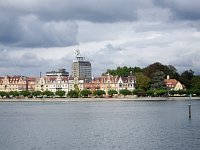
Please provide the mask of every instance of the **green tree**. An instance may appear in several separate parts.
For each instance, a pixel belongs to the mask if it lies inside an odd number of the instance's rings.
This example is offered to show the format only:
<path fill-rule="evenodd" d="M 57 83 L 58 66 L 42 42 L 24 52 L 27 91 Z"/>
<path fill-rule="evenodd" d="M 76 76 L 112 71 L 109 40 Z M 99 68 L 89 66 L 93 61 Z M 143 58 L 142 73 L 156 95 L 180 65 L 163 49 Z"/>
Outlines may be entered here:
<path fill-rule="evenodd" d="M 56 95 L 60 97 L 66 96 L 65 95 L 65 93 L 67 92 L 63 91 L 56 91 L 55 94 Z"/>
<path fill-rule="evenodd" d="M 180 76 L 178 72 L 177 71 L 177 70 L 174 66 L 170 65 L 168 65 L 168 69 L 169 68 L 168 72 L 165 72 L 167 73 L 165 74 L 170 76 L 170 78 L 177 79 L 178 80 Z"/>
<path fill-rule="evenodd" d="M 32 94 L 34 96 L 37 98 L 37 97 L 42 95 L 42 92 L 40 91 L 33 91 Z"/>
<path fill-rule="evenodd" d="M 104 90 L 96 90 L 92 92 L 94 93 L 92 94 L 95 96 L 102 97 L 104 97 L 102 96 L 106 94 Z"/>
<path fill-rule="evenodd" d="M 191 81 L 191 88 L 194 89 L 200 89 L 200 76 L 194 76 Z"/>
<path fill-rule="evenodd" d="M 191 95 L 195 96 L 199 96 L 200 94 L 200 90 L 198 89 L 188 89 L 186 92 L 187 95 L 193 94 Z"/>
<path fill-rule="evenodd" d="M 9 96 L 14 97 L 18 97 L 19 96 L 19 92 L 15 91 L 10 91 L 8 94 Z"/>
<path fill-rule="evenodd" d="M 112 69 L 107 69 L 106 73 L 102 73 L 104 74 L 108 74 L 108 73 L 115 76 L 117 75 L 118 76 L 126 77 L 130 75 L 131 72 L 134 73 L 142 72 L 142 69 L 139 67 L 129 67 L 126 66 L 122 67 L 117 67 L 116 69 L 110 70 Z"/>
<path fill-rule="evenodd" d="M 131 95 L 133 93 L 129 90 L 127 89 L 123 89 L 118 92 L 124 96 L 124 97 L 128 95 Z"/>
<path fill-rule="evenodd" d="M 80 90 L 77 84 L 74 84 L 74 90 L 76 90 L 79 94 Z"/>
<path fill-rule="evenodd" d="M 190 68 L 190 70 L 187 70 L 182 73 L 180 77 L 179 81 L 186 86 L 187 89 L 190 89 L 192 86 L 192 79 L 194 76 L 194 70 L 193 72 Z"/>
<path fill-rule="evenodd" d="M 146 93 L 147 96 L 154 96 L 154 90 L 147 90 Z"/>
<path fill-rule="evenodd" d="M 47 91 L 42 92 L 42 95 L 47 97 L 51 97 L 54 96 L 54 93 L 50 91 L 46 90 Z"/>
<path fill-rule="evenodd" d="M 81 96 L 83 97 L 87 97 L 91 94 L 93 93 L 89 90 L 85 89 L 86 90 L 82 90 L 80 93 Z"/>
<path fill-rule="evenodd" d="M 153 74 L 151 82 L 151 89 L 164 89 L 165 87 L 165 83 L 164 82 L 165 76 L 163 71 L 158 71 L 154 73 Z"/>
<path fill-rule="evenodd" d="M 132 93 L 135 95 L 140 96 L 145 96 L 146 93 L 145 92 L 143 89 L 135 89 L 135 91 L 134 89 Z"/>
<path fill-rule="evenodd" d="M 172 97 L 173 96 L 176 94 L 178 94 L 178 91 L 172 90 L 170 90 L 169 93 Z"/>
<path fill-rule="evenodd" d="M 155 92 L 157 96 L 168 96 L 168 91 L 163 89 L 159 89 L 161 90 L 155 90 L 154 94 Z"/>
<path fill-rule="evenodd" d="M 2 98 L 6 97 L 7 98 L 8 97 L 8 93 L 3 91 L 0 91 L 0 95 Z"/>
<path fill-rule="evenodd" d="M 164 72 L 165 68 L 166 67 L 162 64 L 158 62 L 155 63 L 150 65 L 143 69 L 144 73 L 144 75 L 145 75 L 150 78 L 153 78 L 155 72 L 161 71 Z"/>
<path fill-rule="evenodd" d="M 27 97 L 31 95 L 30 91 L 26 90 L 25 91 L 21 91 L 20 94 L 21 95 L 25 97 Z"/>
<path fill-rule="evenodd" d="M 158 62 L 157 62 L 155 63 L 154 63 L 144 68 L 143 71 L 144 75 L 145 75 L 151 79 L 153 78 L 153 74 L 156 72 L 161 71 L 164 73 L 165 77 L 168 75 L 172 78 L 178 79 L 179 75 L 175 67 L 171 65 L 164 65 Z"/>
<path fill-rule="evenodd" d="M 177 94 L 181 95 L 185 95 L 186 93 L 186 91 L 184 90 L 179 90 L 178 89 Z"/>
<path fill-rule="evenodd" d="M 113 90 L 108 90 L 108 95 L 111 97 L 113 97 L 114 94 L 118 94 L 118 92 L 117 91 L 112 89 Z"/>
<path fill-rule="evenodd" d="M 170 96 L 178 95 L 182 96 L 186 94 L 186 91 L 184 90 L 176 90 L 178 91 L 174 90 L 170 90 L 169 93 Z"/>
<path fill-rule="evenodd" d="M 75 90 L 70 90 L 67 94 L 68 97 L 73 98 L 78 98 L 79 96 L 79 92 Z"/>
<path fill-rule="evenodd" d="M 136 76 L 136 88 L 139 89 L 147 90 L 149 88 L 150 84 L 150 78 L 146 76 L 142 73 L 137 73 Z"/>

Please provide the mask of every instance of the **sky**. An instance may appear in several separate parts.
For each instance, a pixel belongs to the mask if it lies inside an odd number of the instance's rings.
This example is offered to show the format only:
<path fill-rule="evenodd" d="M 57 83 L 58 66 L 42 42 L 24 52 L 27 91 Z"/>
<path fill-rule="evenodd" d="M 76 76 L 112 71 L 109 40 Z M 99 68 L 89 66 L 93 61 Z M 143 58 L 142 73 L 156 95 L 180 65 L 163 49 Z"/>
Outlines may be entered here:
<path fill-rule="evenodd" d="M 75 50 L 79 49 L 82 55 L 92 63 L 92 75 L 99 76 L 108 69 L 114 69 L 119 66 L 124 66 L 133 67 L 137 66 L 143 68 L 155 62 L 159 62 L 165 65 L 172 65 L 176 67 L 179 73 L 191 69 L 197 74 L 200 74 L 200 0 L 103 0 L 25 0 L 0 0 L 0 75 L 16 75 L 39 76 L 41 71 L 43 75 L 48 71 L 57 70 L 60 68 L 64 68 L 71 73 L 71 65 L 74 58 L 75 60 Z"/>

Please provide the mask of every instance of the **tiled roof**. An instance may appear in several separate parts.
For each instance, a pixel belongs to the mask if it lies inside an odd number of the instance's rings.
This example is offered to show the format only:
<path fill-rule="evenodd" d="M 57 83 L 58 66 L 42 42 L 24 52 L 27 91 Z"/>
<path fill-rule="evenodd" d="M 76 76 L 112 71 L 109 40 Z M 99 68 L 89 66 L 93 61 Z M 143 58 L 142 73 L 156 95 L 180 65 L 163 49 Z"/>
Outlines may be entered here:
<path fill-rule="evenodd" d="M 165 85 L 175 85 L 179 82 L 175 79 L 166 79 L 163 81 L 167 84 Z"/>
<path fill-rule="evenodd" d="M 30 81 L 36 81 L 36 77 L 28 77 L 27 80 Z"/>
<path fill-rule="evenodd" d="M 104 75 L 100 77 L 95 77 L 92 81 L 92 83 L 108 83 L 110 80 L 110 83 L 117 83 L 121 77 L 121 80 L 125 83 L 132 82 L 133 79 L 134 81 L 134 76 L 124 77 L 115 76 L 109 75 Z"/>
<path fill-rule="evenodd" d="M 64 81 L 68 81 L 68 77 L 63 77 L 62 80 Z"/>

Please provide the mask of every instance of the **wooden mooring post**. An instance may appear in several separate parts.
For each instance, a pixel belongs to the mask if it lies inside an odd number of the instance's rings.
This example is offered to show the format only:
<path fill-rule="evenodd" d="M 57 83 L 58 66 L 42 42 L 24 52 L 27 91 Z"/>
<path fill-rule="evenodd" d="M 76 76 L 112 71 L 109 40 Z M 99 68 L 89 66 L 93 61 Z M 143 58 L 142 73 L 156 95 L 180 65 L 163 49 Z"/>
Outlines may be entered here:
<path fill-rule="evenodd" d="M 189 99 L 190 97 L 190 101 L 188 107 L 189 105 L 189 119 L 191 119 L 191 99 L 192 95 L 190 93 Z"/>
<path fill-rule="evenodd" d="M 189 119 L 191 119 L 191 104 L 189 104 Z"/>

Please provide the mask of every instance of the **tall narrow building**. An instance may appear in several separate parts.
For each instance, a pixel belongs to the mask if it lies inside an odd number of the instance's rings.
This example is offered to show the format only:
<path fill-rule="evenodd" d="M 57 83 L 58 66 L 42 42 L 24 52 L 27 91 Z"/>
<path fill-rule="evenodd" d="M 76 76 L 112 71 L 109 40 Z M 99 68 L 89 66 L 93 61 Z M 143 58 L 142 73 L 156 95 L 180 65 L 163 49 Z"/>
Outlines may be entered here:
<path fill-rule="evenodd" d="M 80 53 L 78 49 L 76 52 L 76 60 L 73 61 L 72 66 L 72 76 L 75 77 L 81 78 L 85 80 L 86 81 L 90 81 L 92 77 L 91 72 L 91 63 L 89 61 L 85 60 L 85 58 L 81 56 L 80 57 Z"/>

